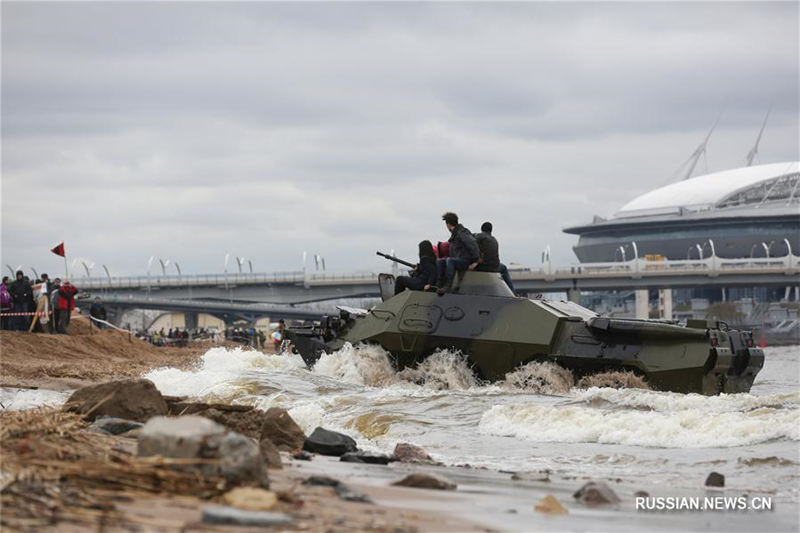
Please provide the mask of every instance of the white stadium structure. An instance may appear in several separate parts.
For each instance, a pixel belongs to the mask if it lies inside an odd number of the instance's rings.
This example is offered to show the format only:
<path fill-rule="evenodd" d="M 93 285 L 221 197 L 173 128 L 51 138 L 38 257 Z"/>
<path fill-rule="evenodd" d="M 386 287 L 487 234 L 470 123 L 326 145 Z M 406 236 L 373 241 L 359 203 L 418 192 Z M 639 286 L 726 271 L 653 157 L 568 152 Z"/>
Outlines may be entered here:
<path fill-rule="evenodd" d="M 595 216 L 593 223 L 566 228 L 565 233 L 580 235 L 579 242 L 573 248 L 580 262 L 612 262 L 652 254 L 671 259 L 685 259 L 714 254 L 724 258 L 782 256 L 788 253 L 800 254 L 800 164 L 796 161 L 743 167 L 690 178 L 653 190 L 630 201 L 608 219 Z"/>

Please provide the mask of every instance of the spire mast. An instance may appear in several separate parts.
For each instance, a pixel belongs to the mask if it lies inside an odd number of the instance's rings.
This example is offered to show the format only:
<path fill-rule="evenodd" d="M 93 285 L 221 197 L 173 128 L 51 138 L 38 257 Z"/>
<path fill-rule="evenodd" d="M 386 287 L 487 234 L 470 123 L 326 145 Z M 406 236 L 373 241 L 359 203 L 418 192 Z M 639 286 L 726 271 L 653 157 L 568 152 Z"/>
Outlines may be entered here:
<path fill-rule="evenodd" d="M 771 105 L 768 110 L 754 145 L 748 153 L 747 155 L 746 164 L 747 167 L 752 166 L 753 161 L 758 154 L 758 148 L 761 138 L 766 126 L 771 110 Z"/>

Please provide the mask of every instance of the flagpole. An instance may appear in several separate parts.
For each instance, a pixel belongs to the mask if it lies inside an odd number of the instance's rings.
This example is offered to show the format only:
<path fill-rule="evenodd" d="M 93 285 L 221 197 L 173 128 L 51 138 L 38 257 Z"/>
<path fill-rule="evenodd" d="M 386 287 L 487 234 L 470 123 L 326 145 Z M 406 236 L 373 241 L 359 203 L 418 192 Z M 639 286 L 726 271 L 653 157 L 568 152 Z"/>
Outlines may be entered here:
<path fill-rule="evenodd" d="M 65 268 L 65 280 L 68 280 L 69 278 L 68 268 L 67 263 L 66 252 L 63 257 L 64 258 Z"/>

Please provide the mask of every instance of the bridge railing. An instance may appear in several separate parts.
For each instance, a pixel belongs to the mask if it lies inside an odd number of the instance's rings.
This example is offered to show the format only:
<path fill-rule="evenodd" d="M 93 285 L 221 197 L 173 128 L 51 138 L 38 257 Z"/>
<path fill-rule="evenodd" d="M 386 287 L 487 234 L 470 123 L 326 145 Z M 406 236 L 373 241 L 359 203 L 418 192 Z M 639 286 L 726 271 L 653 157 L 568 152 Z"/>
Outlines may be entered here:
<path fill-rule="evenodd" d="M 620 275 L 645 276 L 668 272 L 676 274 L 706 272 L 710 275 L 734 271 L 741 272 L 749 270 L 785 270 L 790 272 L 798 268 L 798 256 L 762 258 L 725 259 L 714 256 L 701 259 L 650 261 L 639 258 L 625 261 L 598 263 L 582 263 L 565 266 L 556 266 L 546 262 L 538 268 L 511 269 L 511 276 L 516 279 L 530 279 L 576 277 L 596 277 Z M 344 273 L 324 272 L 305 273 L 301 271 L 288 272 L 200 274 L 195 275 L 127 276 L 107 278 L 77 278 L 73 281 L 80 289 L 152 289 L 206 286 L 233 287 L 240 285 L 267 284 L 271 283 L 318 284 L 349 282 L 355 283 L 377 281 L 378 274 L 374 272 L 360 272 Z"/>

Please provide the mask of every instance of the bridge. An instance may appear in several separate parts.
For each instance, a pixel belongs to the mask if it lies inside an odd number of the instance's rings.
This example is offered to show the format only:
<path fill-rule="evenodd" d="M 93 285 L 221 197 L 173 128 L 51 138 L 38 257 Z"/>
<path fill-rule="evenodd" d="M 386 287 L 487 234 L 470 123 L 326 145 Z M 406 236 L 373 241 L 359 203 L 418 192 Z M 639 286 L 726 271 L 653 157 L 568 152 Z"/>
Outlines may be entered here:
<path fill-rule="evenodd" d="M 244 318 L 263 316 L 280 316 L 288 318 L 309 318 L 332 312 L 338 300 L 379 297 L 378 273 L 326 273 L 297 271 L 268 273 L 233 273 L 190 275 L 134 276 L 75 279 L 74 283 L 83 291 L 103 297 L 109 305 L 124 308 L 139 308 L 222 314 Z M 654 261 L 637 258 L 626 261 L 603 263 L 585 263 L 559 267 L 547 261 L 537 268 L 512 269 L 510 273 L 518 293 L 525 295 L 541 293 L 564 293 L 571 301 L 578 301 L 582 291 L 636 290 L 638 315 L 643 315 L 647 300 L 647 290 L 661 289 L 667 313 L 671 315 L 671 289 L 703 287 L 727 288 L 736 287 L 797 287 L 800 283 L 800 258 L 791 254 L 782 257 L 735 259 L 724 259 L 713 255 L 703 259 Z"/>

